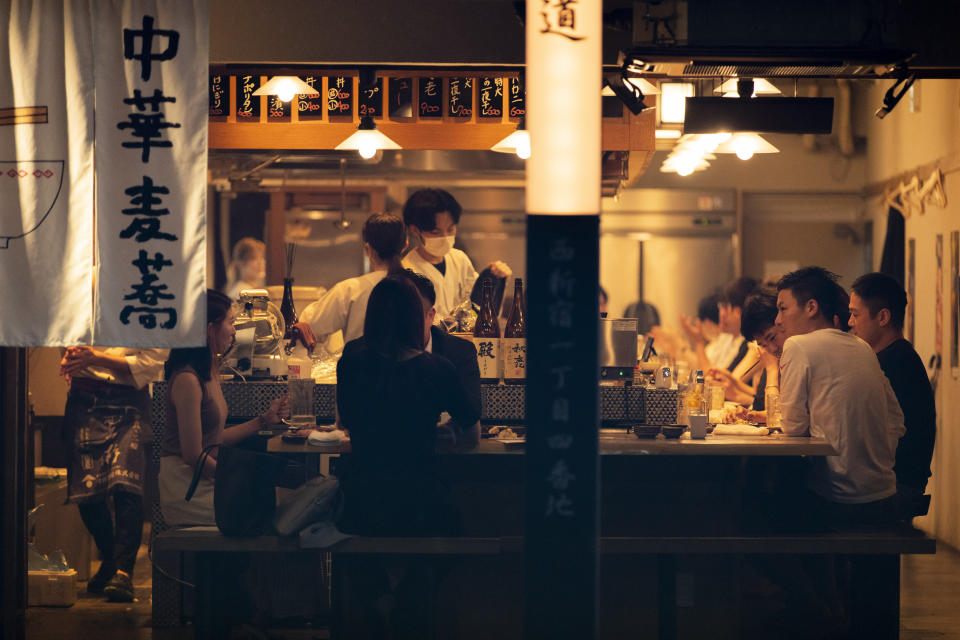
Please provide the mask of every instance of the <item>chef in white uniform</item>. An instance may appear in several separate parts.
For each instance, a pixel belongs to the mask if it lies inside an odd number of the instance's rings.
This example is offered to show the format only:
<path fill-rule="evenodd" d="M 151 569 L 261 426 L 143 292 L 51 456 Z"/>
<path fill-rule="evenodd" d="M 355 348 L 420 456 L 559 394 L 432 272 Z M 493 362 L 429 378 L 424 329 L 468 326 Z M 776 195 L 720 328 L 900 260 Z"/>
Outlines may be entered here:
<path fill-rule="evenodd" d="M 403 219 L 418 244 L 403 260 L 404 266 L 427 277 L 434 285 L 436 292 L 436 317 L 440 319 L 449 316 L 456 307 L 469 298 L 478 274 L 470 260 L 464 252 L 453 247 L 458 223 L 463 209 L 453 196 L 445 190 L 429 188 L 416 191 L 408 199 L 403 208 Z M 502 261 L 496 261 L 487 266 L 494 277 L 509 278 L 512 274 L 511 269 Z"/>
<path fill-rule="evenodd" d="M 310 350 L 318 340 L 322 341 L 335 332 L 342 331 L 344 343 L 362 336 L 367 304 L 372 289 L 388 274 L 402 269 L 401 260 L 407 241 L 403 220 L 395 216 L 386 214 L 373 214 L 364 222 L 362 233 L 365 254 L 370 262 L 371 271 L 363 275 L 347 279 L 336 284 L 319 299 L 305 307 L 299 316 L 299 322 L 295 325 L 301 332 L 305 346 Z"/>

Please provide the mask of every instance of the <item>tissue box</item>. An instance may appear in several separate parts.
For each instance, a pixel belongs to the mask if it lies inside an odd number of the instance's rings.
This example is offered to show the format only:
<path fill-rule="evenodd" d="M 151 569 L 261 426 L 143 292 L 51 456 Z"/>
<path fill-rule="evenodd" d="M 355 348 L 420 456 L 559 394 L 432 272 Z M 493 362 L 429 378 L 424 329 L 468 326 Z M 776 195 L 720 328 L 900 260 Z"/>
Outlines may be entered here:
<path fill-rule="evenodd" d="M 77 595 L 77 572 L 72 569 L 65 572 L 41 571 L 28 571 L 28 606 L 46 606 L 69 607 L 75 603 Z"/>

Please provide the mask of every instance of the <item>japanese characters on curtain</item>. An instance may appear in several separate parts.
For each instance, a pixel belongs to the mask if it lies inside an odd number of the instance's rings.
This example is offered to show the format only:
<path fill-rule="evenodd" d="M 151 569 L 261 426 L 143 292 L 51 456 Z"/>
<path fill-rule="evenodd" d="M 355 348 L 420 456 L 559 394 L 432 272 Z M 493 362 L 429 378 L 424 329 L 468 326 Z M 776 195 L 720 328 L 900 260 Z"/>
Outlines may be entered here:
<path fill-rule="evenodd" d="M 15 346 L 94 344 L 116 346 L 196 346 L 204 343 L 205 228 L 209 23 L 205 0 L 10 0 L 0 3 L 0 197 L 0 344 Z"/>
<path fill-rule="evenodd" d="M 205 228 L 208 80 L 208 18 L 206 2 L 187 0 L 115 0 L 94 3 L 95 42 L 97 217 L 98 264 L 95 303 L 95 339 L 98 344 L 130 346 L 197 346 L 205 342 Z"/>
<path fill-rule="evenodd" d="M 0 3 L 0 345 L 17 346 L 47 345 L 62 346 L 90 342 L 92 337 L 93 195 L 94 181 L 93 134 L 94 102 L 91 9 L 86 3 L 43 0 L 6 0 Z"/>

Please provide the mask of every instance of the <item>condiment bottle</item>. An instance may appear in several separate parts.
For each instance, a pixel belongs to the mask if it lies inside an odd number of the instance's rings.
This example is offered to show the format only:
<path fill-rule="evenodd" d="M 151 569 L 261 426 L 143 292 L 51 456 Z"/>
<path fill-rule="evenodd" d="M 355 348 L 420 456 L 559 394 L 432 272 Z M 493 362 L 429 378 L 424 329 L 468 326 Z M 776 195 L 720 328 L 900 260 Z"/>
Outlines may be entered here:
<path fill-rule="evenodd" d="M 526 338 L 523 287 L 522 278 L 516 278 L 513 305 L 504 332 L 504 337 L 502 343 L 503 367 L 504 382 L 508 384 L 517 384 L 525 382 L 526 360 Z"/>
<path fill-rule="evenodd" d="M 494 309 L 493 292 L 493 283 L 488 279 L 484 279 L 482 286 L 482 297 L 480 309 L 474 328 L 473 340 L 476 347 L 481 383 L 496 384 L 499 380 L 499 368 L 501 356 L 500 346 L 500 331 L 498 319 Z"/>

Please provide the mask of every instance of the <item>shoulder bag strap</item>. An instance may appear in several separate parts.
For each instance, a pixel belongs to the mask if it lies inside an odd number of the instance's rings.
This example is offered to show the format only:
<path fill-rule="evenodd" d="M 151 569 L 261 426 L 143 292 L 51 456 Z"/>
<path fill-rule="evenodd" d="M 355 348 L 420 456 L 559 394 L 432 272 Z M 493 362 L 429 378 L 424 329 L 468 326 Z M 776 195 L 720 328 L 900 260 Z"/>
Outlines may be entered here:
<path fill-rule="evenodd" d="M 212 450 L 220 446 L 220 444 L 212 444 L 205 448 L 201 454 L 196 465 L 191 483 L 185 496 L 185 501 L 189 501 L 195 493 L 204 468 L 206 459 L 208 458 Z"/>

